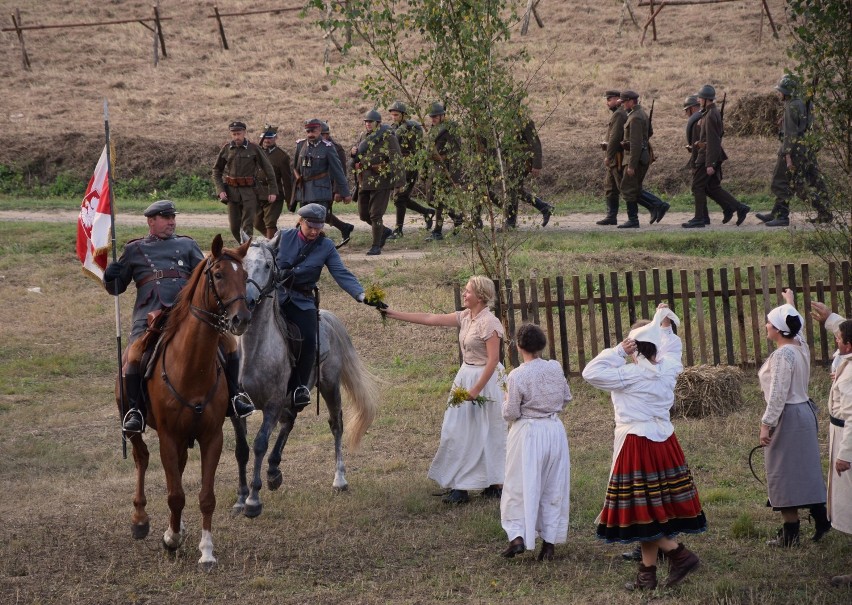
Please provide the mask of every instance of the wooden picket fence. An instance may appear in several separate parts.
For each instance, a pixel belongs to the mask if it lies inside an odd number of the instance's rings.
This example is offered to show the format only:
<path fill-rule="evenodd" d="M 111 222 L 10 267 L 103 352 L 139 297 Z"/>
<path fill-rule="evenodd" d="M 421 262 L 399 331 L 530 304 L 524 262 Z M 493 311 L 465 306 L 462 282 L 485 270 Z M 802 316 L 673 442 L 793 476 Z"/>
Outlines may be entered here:
<path fill-rule="evenodd" d="M 518 354 L 511 336 L 522 322 L 531 322 L 542 326 L 548 337 L 547 357 L 561 362 L 566 375 L 579 375 L 589 360 L 603 350 L 621 342 L 637 319 L 652 317 L 658 304 L 665 301 L 681 318 L 678 332 L 683 342 L 685 365 L 720 364 L 751 368 L 759 367 L 774 348 L 765 333 L 766 316 L 771 308 L 784 303 L 780 292 L 788 286 L 796 292 L 797 309 L 805 316 L 804 334 L 808 342 L 813 365 L 830 365 L 834 348 L 833 335 L 810 316 L 811 300 L 822 302 L 844 317 L 852 316 L 850 263 L 844 262 L 838 266 L 832 263 L 818 267 L 821 279 L 812 279 L 809 264 L 691 270 L 661 269 L 579 275 L 497 282 L 499 295 L 494 314 L 503 318 L 510 341 L 508 348 L 511 366 L 518 366 Z M 461 309 L 461 287 L 454 285 L 455 307 Z"/>

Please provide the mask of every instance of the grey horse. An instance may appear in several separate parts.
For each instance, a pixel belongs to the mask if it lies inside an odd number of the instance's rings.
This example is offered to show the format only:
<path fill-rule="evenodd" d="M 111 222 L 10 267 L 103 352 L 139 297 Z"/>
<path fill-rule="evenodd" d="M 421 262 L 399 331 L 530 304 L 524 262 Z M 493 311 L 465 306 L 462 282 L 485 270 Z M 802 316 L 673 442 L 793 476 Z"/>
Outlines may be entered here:
<path fill-rule="evenodd" d="M 263 421 L 254 441 L 254 472 L 250 490 L 247 484 L 246 470 L 249 454 L 245 431 L 236 430 L 237 438 L 236 454 L 239 470 L 239 487 L 232 513 L 255 517 L 261 514 L 262 508 L 259 492 L 262 486 L 261 469 L 274 428 L 280 423 L 281 427 L 268 461 L 267 482 L 270 490 L 277 490 L 282 484 L 282 475 L 279 467 L 283 448 L 294 425 L 296 415 L 286 390 L 292 369 L 292 356 L 288 342 L 288 328 L 277 309 L 277 296 L 275 285 L 277 269 L 275 260 L 280 232 L 270 240 L 260 237 L 253 241 L 243 261 L 248 280 L 246 291 L 248 304 L 253 313 L 250 325 L 240 338 L 240 383 L 263 415 Z M 375 379 L 358 355 L 343 324 L 332 312 L 322 309 L 320 323 L 320 390 L 329 412 L 329 424 L 334 437 L 336 466 L 333 488 L 340 491 L 348 488 L 342 451 L 344 427 L 340 384 L 346 391 L 351 407 L 345 426 L 348 446 L 357 447 L 375 417 L 378 404 L 378 391 Z M 308 387 L 313 388 L 316 382 L 315 369 Z"/>

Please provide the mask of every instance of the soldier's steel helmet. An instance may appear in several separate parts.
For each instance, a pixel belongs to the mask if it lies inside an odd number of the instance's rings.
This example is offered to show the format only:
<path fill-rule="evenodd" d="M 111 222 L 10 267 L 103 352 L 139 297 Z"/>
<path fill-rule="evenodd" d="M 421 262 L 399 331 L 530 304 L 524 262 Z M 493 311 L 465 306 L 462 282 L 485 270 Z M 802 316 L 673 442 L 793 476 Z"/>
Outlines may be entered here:
<path fill-rule="evenodd" d="M 797 91 L 799 84 L 796 78 L 789 74 L 785 74 L 779 81 L 774 89 L 786 96 L 792 96 Z"/>
<path fill-rule="evenodd" d="M 304 129 L 308 129 L 316 127 L 322 128 L 322 121 L 317 118 L 312 118 L 304 122 Z"/>
<path fill-rule="evenodd" d="M 714 87 L 708 84 L 704 84 L 701 88 L 697 94 L 698 98 L 706 100 L 714 100 L 716 96 L 716 92 Z"/>
<path fill-rule="evenodd" d="M 145 217 L 164 216 L 172 216 L 178 214 L 174 202 L 170 200 L 160 200 L 149 205 L 143 213 Z"/>
<path fill-rule="evenodd" d="M 330 127 L 327 121 L 321 121 L 321 134 L 330 134 Z"/>
<path fill-rule="evenodd" d="M 433 117 L 445 115 L 445 109 L 443 105 L 438 102 L 434 102 L 430 107 L 430 109 L 427 115 L 430 117 Z"/>
<path fill-rule="evenodd" d="M 402 114 L 408 114 L 407 107 L 403 102 L 396 100 L 388 109 L 388 111 L 396 111 Z"/>
<path fill-rule="evenodd" d="M 363 119 L 365 121 L 375 122 L 380 123 L 382 120 L 382 116 L 377 110 L 373 109 L 365 113 Z"/>
<path fill-rule="evenodd" d="M 691 107 L 697 106 L 700 104 L 697 96 L 692 95 L 687 97 L 684 101 L 683 105 L 683 109 L 687 109 Z"/>

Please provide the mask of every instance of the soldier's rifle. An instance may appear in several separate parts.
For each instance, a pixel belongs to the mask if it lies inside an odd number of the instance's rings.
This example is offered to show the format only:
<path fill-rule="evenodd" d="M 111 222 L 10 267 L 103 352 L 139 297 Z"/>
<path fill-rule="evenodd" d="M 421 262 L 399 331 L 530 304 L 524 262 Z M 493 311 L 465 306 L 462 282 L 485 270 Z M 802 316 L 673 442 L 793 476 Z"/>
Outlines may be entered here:
<path fill-rule="evenodd" d="M 724 115 L 726 103 L 726 93 L 727 92 L 723 93 L 723 98 L 720 105 L 720 120 L 722 127 L 724 124 Z M 723 127 L 721 135 L 723 138 L 724 134 L 724 127 Z"/>
<path fill-rule="evenodd" d="M 655 99 L 652 99 L 651 107 L 649 112 L 648 121 L 648 138 L 650 139 L 653 135 L 653 118 Z"/>

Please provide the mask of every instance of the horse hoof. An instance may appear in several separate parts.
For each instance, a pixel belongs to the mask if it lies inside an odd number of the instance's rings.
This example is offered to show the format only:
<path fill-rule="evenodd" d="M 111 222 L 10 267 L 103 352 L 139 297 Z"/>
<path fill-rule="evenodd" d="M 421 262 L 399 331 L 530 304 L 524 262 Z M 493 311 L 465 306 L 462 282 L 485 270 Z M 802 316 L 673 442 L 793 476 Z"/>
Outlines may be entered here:
<path fill-rule="evenodd" d="M 245 509 L 244 504 L 240 503 L 235 503 L 231 509 L 231 518 L 235 518 L 243 514 Z"/>
<path fill-rule="evenodd" d="M 175 546 L 171 546 L 164 538 L 162 542 L 163 549 L 169 554 L 174 555 L 178 550 L 180 546 L 180 545 Z"/>
<path fill-rule="evenodd" d="M 276 474 L 267 474 L 267 486 L 269 490 L 274 491 L 280 488 L 283 482 L 283 475 L 279 470 Z"/>
<path fill-rule="evenodd" d="M 199 561 L 198 564 L 198 571 L 205 573 L 210 573 L 216 569 L 217 565 L 217 560 L 211 561 L 203 561 L 205 562 Z"/>
<path fill-rule="evenodd" d="M 263 507 L 262 503 L 259 502 L 257 505 L 246 504 L 244 511 L 244 515 L 249 518 L 255 518 L 261 515 Z"/>
<path fill-rule="evenodd" d="M 333 486 L 334 491 L 335 493 L 348 492 L 349 488 L 348 484 L 344 484 L 340 486 Z"/>
<path fill-rule="evenodd" d="M 132 538 L 135 540 L 140 540 L 146 538 L 149 533 L 150 525 L 148 521 L 138 524 L 131 524 L 131 530 Z"/>

